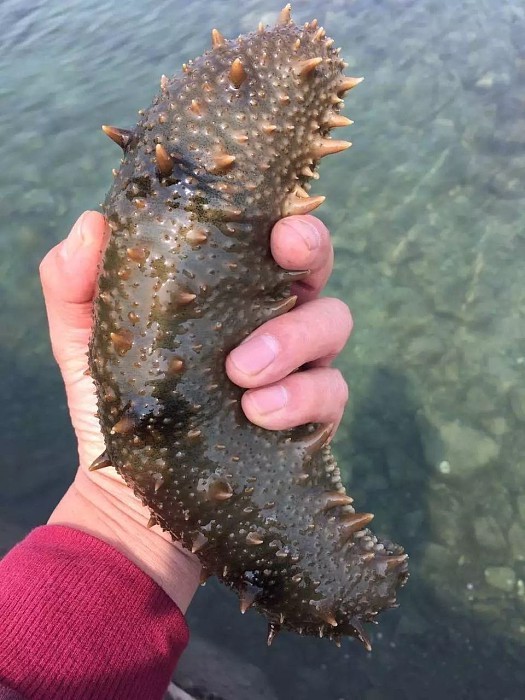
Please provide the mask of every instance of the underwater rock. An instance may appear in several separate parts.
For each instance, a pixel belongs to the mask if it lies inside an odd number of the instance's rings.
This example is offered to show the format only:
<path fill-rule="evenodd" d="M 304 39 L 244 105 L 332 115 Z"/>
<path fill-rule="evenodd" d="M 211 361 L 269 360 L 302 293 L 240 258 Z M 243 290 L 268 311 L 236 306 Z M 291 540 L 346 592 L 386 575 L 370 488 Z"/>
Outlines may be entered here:
<path fill-rule="evenodd" d="M 518 421 L 525 422 L 525 390 L 523 387 L 515 386 L 509 390 L 509 396 L 510 406 L 514 415 Z"/>
<path fill-rule="evenodd" d="M 516 574 L 510 567 L 502 566 L 490 566 L 485 569 L 485 578 L 488 584 L 492 587 L 508 593 L 511 593 L 514 589 L 516 582 Z"/>
<path fill-rule="evenodd" d="M 490 515 L 477 517 L 474 522 L 474 532 L 477 541 L 482 548 L 502 552 L 506 547 L 506 540 L 499 522 L 494 516 Z"/>
<path fill-rule="evenodd" d="M 515 522 L 510 528 L 508 535 L 509 543 L 511 550 L 512 556 L 515 561 L 525 561 L 525 527 Z"/>
<path fill-rule="evenodd" d="M 438 467 L 444 460 L 448 463 L 450 468 L 448 472 L 451 476 L 467 477 L 477 470 L 486 467 L 495 460 L 499 453 L 499 447 L 497 442 L 483 432 L 475 429 L 458 421 L 443 422 L 439 427 L 437 434 L 434 430 L 429 431 L 424 442 L 425 453 L 428 461 Z"/>
<path fill-rule="evenodd" d="M 296 302 L 290 286 L 306 274 L 279 269 L 269 252 L 271 226 L 282 216 L 311 212 L 325 197 L 309 195 L 309 184 L 322 157 L 347 149 L 350 143 L 329 137 L 332 129 L 352 123 L 340 113 L 343 95 L 361 80 L 343 75 L 344 62 L 316 20 L 300 27 L 293 23 L 286 5 L 275 26 L 230 41 L 213 29 L 211 50 L 183 67 L 182 75 L 161 79 L 161 91 L 132 130 L 104 127 L 105 133 L 123 149 L 123 161 L 103 207 L 111 230 L 100 272 L 89 361 L 98 396 L 99 415 L 107 450 L 91 468 L 113 465 L 152 513 L 152 524 L 157 523 L 199 556 L 204 577 L 214 575 L 239 594 L 241 613 L 253 606 L 265 614 L 269 622 L 268 645 L 281 628 L 336 640 L 349 634 L 371 648 L 363 625 L 385 608 L 396 606 L 396 591 L 407 579 L 407 557 L 402 547 L 377 538 L 367 527 L 373 515 L 355 512 L 327 443 L 331 426 L 309 425 L 285 431 L 267 431 L 248 422 L 240 405 L 242 390 L 229 381 L 223 368 L 227 353 L 263 322 L 290 310 Z"/>
<path fill-rule="evenodd" d="M 204 699 L 223 700 L 276 700 L 276 696 L 262 670 L 229 651 L 193 634 L 188 646 L 178 663 L 174 678 L 175 684 L 198 700 Z"/>

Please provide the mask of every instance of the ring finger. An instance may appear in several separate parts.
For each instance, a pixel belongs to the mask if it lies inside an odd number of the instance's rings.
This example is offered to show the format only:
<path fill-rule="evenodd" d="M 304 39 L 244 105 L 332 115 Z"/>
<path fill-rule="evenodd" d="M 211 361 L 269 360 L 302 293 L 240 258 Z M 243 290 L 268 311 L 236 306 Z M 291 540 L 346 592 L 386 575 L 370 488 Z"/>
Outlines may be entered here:
<path fill-rule="evenodd" d="M 261 388 L 247 390 L 242 398 L 242 406 L 248 420 L 266 429 L 277 430 L 287 429 L 310 422 L 332 424 L 334 432 L 340 422 L 348 397 L 348 387 L 339 370 L 325 367 L 312 369 L 294 373 L 277 383 Z"/>

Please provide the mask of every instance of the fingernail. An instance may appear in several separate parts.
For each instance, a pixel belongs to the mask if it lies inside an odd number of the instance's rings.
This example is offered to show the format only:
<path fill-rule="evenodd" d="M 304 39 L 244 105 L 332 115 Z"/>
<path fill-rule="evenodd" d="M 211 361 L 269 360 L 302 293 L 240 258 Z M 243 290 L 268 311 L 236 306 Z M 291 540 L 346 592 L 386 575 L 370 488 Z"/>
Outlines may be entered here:
<path fill-rule="evenodd" d="M 264 334 L 252 338 L 242 343 L 230 353 L 230 359 L 239 371 L 248 375 L 254 375 L 259 373 L 271 364 L 276 357 L 279 348 L 276 340 L 272 335 Z"/>
<path fill-rule="evenodd" d="M 313 224 L 306 220 L 295 219 L 293 218 L 289 220 L 285 219 L 282 221 L 282 225 L 286 226 L 290 235 L 298 236 L 304 243 L 309 251 L 319 248 L 320 244 L 320 235 L 318 230 Z"/>
<path fill-rule="evenodd" d="M 87 212 L 84 212 L 76 221 L 60 249 L 60 253 L 65 260 L 67 260 L 74 256 L 83 244 L 84 240 L 82 233 L 82 224 Z"/>
<path fill-rule="evenodd" d="M 258 390 L 250 395 L 250 400 L 258 414 L 267 414 L 282 409 L 286 404 L 288 400 L 288 393 L 284 387 L 279 385 Z"/>

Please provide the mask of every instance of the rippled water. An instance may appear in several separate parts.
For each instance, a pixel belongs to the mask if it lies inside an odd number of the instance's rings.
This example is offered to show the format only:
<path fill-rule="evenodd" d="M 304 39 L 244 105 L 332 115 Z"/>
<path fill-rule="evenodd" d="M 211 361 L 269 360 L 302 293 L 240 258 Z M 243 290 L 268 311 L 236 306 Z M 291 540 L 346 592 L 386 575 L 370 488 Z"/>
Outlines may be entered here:
<path fill-rule="evenodd" d="M 235 597 L 213 585 L 201 590 L 189 616 L 192 629 L 260 668 L 282 699 L 521 698 L 525 692 L 525 270 L 525 7 L 520 0 L 467 0 L 451 3 L 428 0 L 297 1 L 294 11 L 299 22 L 316 16 L 343 49 L 350 73 L 366 75 L 366 81 L 348 97 L 346 113 L 356 121 L 347 134 L 355 143 L 351 152 L 325 163 L 315 191 L 329 196 L 319 213 L 330 226 L 336 242 L 336 268 L 329 290 L 350 303 L 357 326 L 340 362 L 352 389 L 352 399 L 335 446 L 350 490 L 362 509 L 376 512 L 377 529 L 405 544 L 411 555 L 411 580 L 400 596 L 401 608 L 387 613 L 372 633 L 374 652 L 368 656 L 356 643 L 346 642 L 340 651 L 326 642 L 282 634 L 270 650 L 265 647 L 265 624 L 254 614 L 239 618 Z M 162 73 L 169 74 L 207 47 L 210 27 L 217 26 L 229 37 L 275 19 L 280 3 L 258 0 L 235 2 L 128 1 L 125 5 L 105 1 L 5 0 L 0 4 L 0 300 L 2 401 L 0 407 L 0 549 L 45 518 L 72 478 L 76 458 L 60 380 L 51 358 L 37 274 L 38 261 L 68 230 L 76 215 L 102 201 L 119 155 L 99 129 L 101 123 L 134 124 L 137 109 L 150 103 Z"/>

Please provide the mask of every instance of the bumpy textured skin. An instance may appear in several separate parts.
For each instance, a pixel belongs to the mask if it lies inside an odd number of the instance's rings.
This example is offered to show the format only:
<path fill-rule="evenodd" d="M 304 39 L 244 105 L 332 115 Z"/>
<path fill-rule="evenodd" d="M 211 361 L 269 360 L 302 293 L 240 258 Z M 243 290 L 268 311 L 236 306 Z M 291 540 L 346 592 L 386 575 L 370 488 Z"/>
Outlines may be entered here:
<path fill-rule="evenodd" d="M 327 137 L 345 89 L 342 60 L 314 23 L 299 27 L 289 21 L 284 10 L 279 25 L 228 42 L 215 32 L 213 49 L 185 67 L 181 76 L 162 80 L 162 90 L 133 131 L 112 135 L 124 148 L 124 157 L 104 207 L 112 231 L 103 259 L 96 302 L 94 332 L 90 346 L 90 367 L 97 389 L 100 419 L 109 460 L 153 513 L 157 523 L 198 554 L 207 575 L 215 575 L 240 594 L 242 611 L 252 604 L 266 615 L 270 624 L 270 641 L 280 627 L 336 639 L 349 634 L 369 644 L 362 624 L 395 603 L 396 590 L 408 575 L 402 547 L 379 540 L 364 527 L 370 518 L 355 515 L 326 441 L 327 430 L 311 425 L 287 431 L 267 431 L 248 422 L 240 407 L 241 390 L 229 381 L 223 369 L 227 353 L 263 322 L 289 309 L 290 285 L 298 275 L 279 269 L 269 253 L 269 235 L 274 222 L 306 202 L 307 174 L 327 150 Z M 320 57 L 315 67 L 301 62 Z"/>

